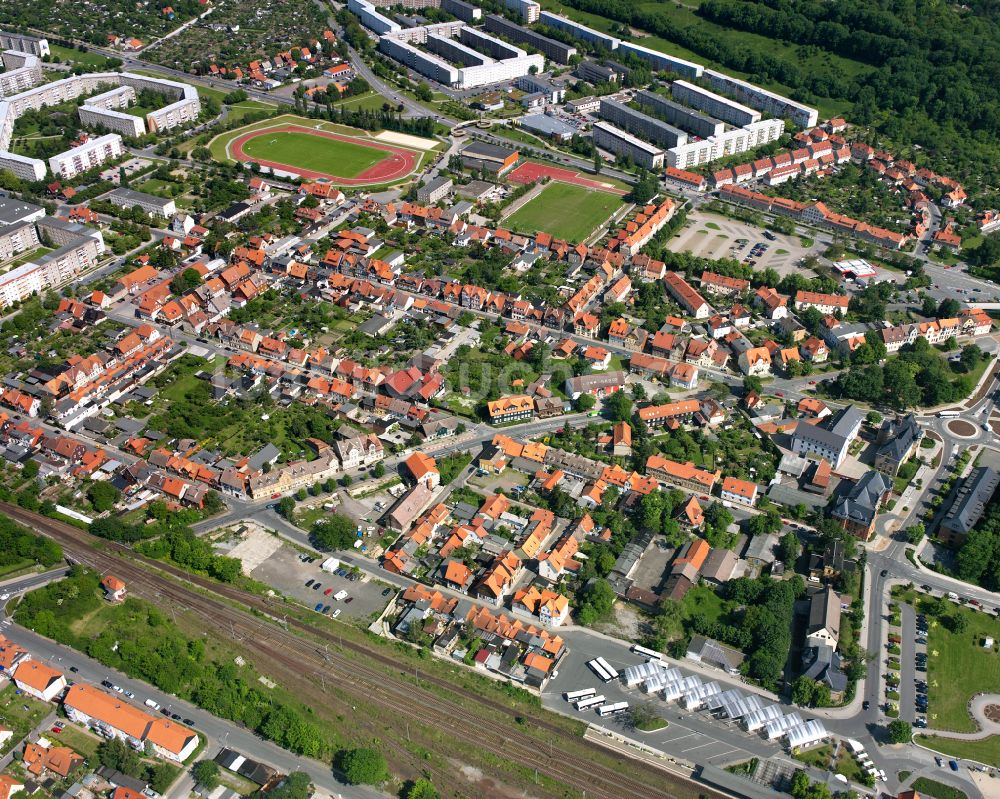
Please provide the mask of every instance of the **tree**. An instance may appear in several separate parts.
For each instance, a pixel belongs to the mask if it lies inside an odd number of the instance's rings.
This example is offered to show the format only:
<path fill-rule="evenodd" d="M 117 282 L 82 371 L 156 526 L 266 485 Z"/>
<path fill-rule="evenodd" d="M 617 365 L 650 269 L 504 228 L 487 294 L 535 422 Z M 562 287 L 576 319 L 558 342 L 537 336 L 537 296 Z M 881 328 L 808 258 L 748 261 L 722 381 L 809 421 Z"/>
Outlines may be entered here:
<path fill-rule="evenodd" d="M 926 531 L 923 522 L 917 522 L 917 523 L 908 527 L 903 531 L 906 538 L 911 544 L 918 544 L 924 536 Z"/>
<path fill-rule="evenodd" d="M 632 417 L 633 401 L 624 391 L 617 391 L 605 402 L 605 408 L 609 413 L 611 421 L 616 422 L 626 422 Z"/>
<path fill-rule="evenodd" d="M 937 314 L 938 318 L 951 318 L 957 316 L 960 309 L 960 305 L 957 300 L 950 298 L 946 298 L 938 305 Z"/>
<path fill-rule="evenodd" d="M 286 496 L 279 500 L 276 510 L 281 516 L 289 520 L 292 519 L 295 507 L 295 501 L 292 497 Z"/>
<path fill-rule="evenodd" d="M 883 420 L 883 416 L 877 411 L 873 410 L 868 412 L 866 416 L 866 422 L 873 427 L 881 424 Z"/>
<path fill-rule="evenodd" d="M 576 407 L 578 411 L 584 412 L 593 409 L 596 403 L 594 396 L 588 393 L 583 393 L 576 399 Z"/>
<path fill-rule="evenodd" d="M 895 719 L 888 724 L 886 729 L 888 740 L 892 743 L 896 744 L 909 743 L 912 737 L 912 728 L 910 723 L 900 719 Z"/>
<path fill-rule="evenodd" d="M 313 793 L 313 787 L 309 776 L 303 772 L 293 772 L 277 787 L 266 793 L 259 791 L 252 795 L 256 799 L 307 799 Z"/>
<path fill-rule="evenodd" d="M 142 771 L 142 763 L 138 752 L 122 739 L 112 738 L 103 741 L 98 745 L 97 752 L 98 759 L 101 764 L 110 768 L 115 769 L 131 776 L 139 776 Z"/>
<path fill-rule="evenodd" d="M 405 785 L 401 794 L 401 799 L 440 799 L 440 795 L 429 780 L 421 778 L 414 781 L 409 782 Z"/>
<path fill-rule="evenodd" d="M 373 469 L 372 473 L 374 477 L 378 479 L 384 477 L 386 470 L 384 465 L 380 460 Z"/>
<path fill-rule="evenodd" d="M 334 513 L 329 516 L 316 522 L 312 531 L 312 538 L 316 546 L 328 551 L 346 549 L 351 548 L 356 537 L 356 526 L 349 518 L 338 513 Z"/>
<path fill-rule="evenodd" d="M 218 786 L 220 782 L 218 764 L 213 760 L 201 760 L 195 764 L 192 770 L 192 775 L 196 782 L 208 790 L 211 791 Z"/>
<path fill-rule="evenodd" d="M 372 785 L 380 784 L 389 778 L 388 766 L 384 757 L 381 752 L 370 748 L 361 747 L 346 751 L 341 760 L 341 768 L 348 783 L 355 785 L 367 784 Z"/>
<path fill-rule="evenodd" d="M 597 175 L 600 173 L 603 167 L 603 160 L 599 153 L 595 151 L 593 158 L 594 171 Z"/>
<path fill-rule="evenodd" d="M 198 286 L 202 281 L 201 274 L 195 269 L 190 267 L 185 269 L 171 280 L 170 286 L 172 293 L 180 295 Z"/>
<path fill-rule="evenodd" d="M 801 548 L 799 539 L 794 531 L 790 530 L 780 538 L 777 554 L 778 558 L 789 567 L 793 567 L 798 557 Z"/>
<path fill-rule="evenodd" d="M 577 617 L 580 624 L 589 625 L 607 618 L 611 613 L 615 600 L 615 593 L 608 582 L 603 579 L 597 579 L 584 587 L 578 596 L 577 611 Z"/>
<path fill-rule="evenodd" d="M 107 481 L 96 481 L 87 489 L 87 495 L 95 510 L 99 512 L 111 511 L 119 498 L 121 493 L 119 489 Z"/>
<path fill-rule="evenodd" d="M 33 479 L 38 476 L 40 466 L 37 460 L 28 460 L 23 463 L 22 472 L 23 476 L 27 479 Z"/>

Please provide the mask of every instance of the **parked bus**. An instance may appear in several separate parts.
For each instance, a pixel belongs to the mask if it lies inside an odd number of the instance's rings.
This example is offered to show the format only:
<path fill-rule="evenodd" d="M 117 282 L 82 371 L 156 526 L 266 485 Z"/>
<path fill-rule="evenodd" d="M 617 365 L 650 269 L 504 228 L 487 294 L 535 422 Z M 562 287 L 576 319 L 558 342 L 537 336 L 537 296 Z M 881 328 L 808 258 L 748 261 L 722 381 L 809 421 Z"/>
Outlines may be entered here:
<path fill-rule="evenodd" d="M 653 660 L 662 660 L 662 654 L 656 651 L 636 644 L 632 646 L 631 651 L 636 654 L 646 657 Z"/>
<path fill-rule="evenodd" d="M 617 703 L 603 705 L 597 708 L 597 712 L 599 716 L 604 717 L 620 713 L 626 711 L 629 706 L 627 702 L 622 701 Z"/>
<path fill-rule="evenodd" d="M 564 699 L 568 702 L 574 702 L 580 699 L 587 698 L 596 694 L 596 689 L 591 688 L 574 691 L 564 692 Z"/>
<path fill-rule="evenodd" d="M 599 659 L 594 659 L 586 663 L 603 682 L 610 682 L 613 678 L 601 664 Z"/>
<path fill-rule="evenodd" d="M 945 411 L 941 411 L 936 414 L 938 418 L 951 418 L 956 417 L 960 415 L 960 410 L 946 410 Z"/>
<path fill-rule="evenodd" d="M 614 680 L 619 678 L 619 674 L 617 670 L 612 667 L 602 656 L 595 659 L 598 664 L 607 672 L 609 680 Z"/>
<path fill-rule="evenodd" d="M 598 706 L 603 705 L 606 699 L 603 695 L 598 695 L 579 700 L 575 704 L 576 710 L 583 710 Z"/>

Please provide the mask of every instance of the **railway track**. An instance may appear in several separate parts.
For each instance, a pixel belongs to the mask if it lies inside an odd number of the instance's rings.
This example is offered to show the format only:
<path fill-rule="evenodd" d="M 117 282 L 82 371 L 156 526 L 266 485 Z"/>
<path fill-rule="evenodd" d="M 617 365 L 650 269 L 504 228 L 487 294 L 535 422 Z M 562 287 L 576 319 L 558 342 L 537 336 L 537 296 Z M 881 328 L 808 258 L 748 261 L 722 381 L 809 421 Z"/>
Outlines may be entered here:
<path fill-rule="evenodd" d="M 309 675 L 319 684 L 332 671 L 337 674 L 337 687 L 354 690 L 362 702 L 372 702 L 389 711 L 390 716 L 448 732 L 467 741 L 473 741 L 522 767 L 573 787 L 596 799 L 674 799 L 668 783 L 681 780 L 651 766 L 633 760 L 618 760 L 621 772 L 595 760 L 580 764 L 580 750 L 613 757 L 599 744 L 573 737 L 575 752 L 564 747 L 569 734 L 557 725 L 533 718 L 530 722 L 548 733 L 550 746 L 508 724 L 469 711 L 470 702 L 489 712 L 487 716 L 510 717 L 510 709 L 483 696 L 469 696 L 457 701 L 366 664 L 373 661 L 400 673 L 399 663 L 379 648 L 339 637 L 296 618 L 287 619 L 288 629 L 230 605 L 231 601 L 276 618 L 283 616 L 282 604 L 203 578 L 162 562 L 145 558 L 120 544 L 97 539 L 73 526 L 0 502 L 0 511 L 59 542 L 68 556 L 101 571 L 112 570 L 130 585 L 130 591 L 156 602 L 170 602 L 200 616 L 213 626 L 245 640 L 253 640 L 253 646 L 274 668 L 297 680 Z M 441 677 L 423 676 L 419 680 L 453 694 L 456 686 Z M 292 627 L 315 638 L 324 648 L 291 632 Z M 147 566 L 184 582 L 177 582 L 147 570 Z M 361 656 L 360 660 L 340 655 L 340 648 Z M 700 784 L 697 790 L 708 793 Z"/>

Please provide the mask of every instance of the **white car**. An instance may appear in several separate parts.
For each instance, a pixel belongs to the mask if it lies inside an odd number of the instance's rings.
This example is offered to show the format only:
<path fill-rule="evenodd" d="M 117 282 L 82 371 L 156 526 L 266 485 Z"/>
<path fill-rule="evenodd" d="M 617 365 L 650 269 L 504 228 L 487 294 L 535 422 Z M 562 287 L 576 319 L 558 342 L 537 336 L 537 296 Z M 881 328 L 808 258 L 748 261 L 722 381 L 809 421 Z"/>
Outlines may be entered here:
<path fill-rule="evenodd" d="M 348 592 L 344 590 L 341 590 L 334 594 L 333 599 L 337 601 L 341 601 L 348 596 Z"/>
<path fill-rule="evenodd" d="M 0 594 L 0 601 L 5 601 L 9 599 L 11 594 L 7 593 L 2 593 L 4 594 Z"/>
<path fill-rule="evenodd" d="M 332 614 L 332 618 L 337 619 L 340 615 L 342 611 L 342 609 L 341 608 L 337 608 Z"/>

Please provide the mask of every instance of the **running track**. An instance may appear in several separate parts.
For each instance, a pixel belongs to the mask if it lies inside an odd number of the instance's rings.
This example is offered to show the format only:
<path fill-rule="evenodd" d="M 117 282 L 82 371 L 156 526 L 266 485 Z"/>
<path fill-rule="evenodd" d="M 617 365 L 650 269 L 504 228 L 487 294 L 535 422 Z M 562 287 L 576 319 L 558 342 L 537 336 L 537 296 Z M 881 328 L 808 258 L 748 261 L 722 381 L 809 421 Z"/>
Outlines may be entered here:
<path fill-rule="evenodd" d="M 232 141 L 228 146 L 233 157 L 240 161 L 254 161 L 266 167 L 296 174 L 309 179 L 326 178 L 343 185 L 366 185 L 395 181 L 405 177 L 415 171 L 418 159 L 417 155 L 411 151 L 378 142 L 343 135 L 294 125 L 285 125 L 279 127 L 267 128 L 246 133 Z M 272 161 L 251 157 L 244 152 L 243 148 L 247 141 L 257 137 L 282 132 L 304 133 L 378 150 L 386 153 L 386 157 L 355 177 L 348 178 Z"/>
<path fill-rule="evenodd" d="M 618 189 L 599 181 L 582 177 L 580 173 L 563 168 L 531 162 L 525 162 L 520 165 L 508 175 L 509 182 L 525 184 L 535 182 L 545 177 L 555 180 L 588 188 L 596 189 L 620 195 L 626 194 L 625 190 Z"/>

